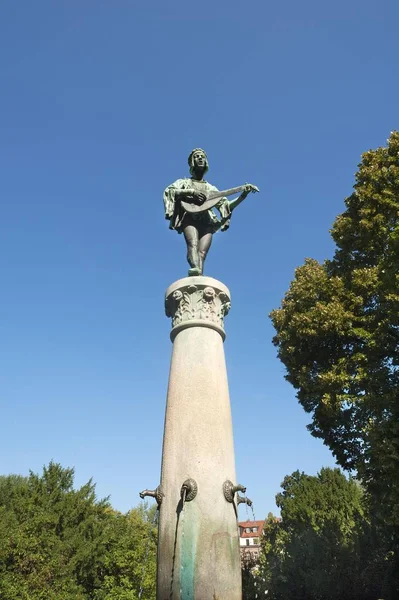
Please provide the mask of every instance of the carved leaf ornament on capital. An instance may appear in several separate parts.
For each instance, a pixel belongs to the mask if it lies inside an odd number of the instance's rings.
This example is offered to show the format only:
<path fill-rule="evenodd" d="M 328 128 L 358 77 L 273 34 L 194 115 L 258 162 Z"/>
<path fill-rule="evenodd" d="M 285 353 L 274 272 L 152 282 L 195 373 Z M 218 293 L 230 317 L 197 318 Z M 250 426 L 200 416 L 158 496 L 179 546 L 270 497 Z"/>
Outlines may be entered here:
<path fill-rule="evenodd" d="M 176 290 L 166 299 L 166 315 L 172 318 L 172 326 L 174 327 L 190 320 L 204 320 L 214 323 L 222 328 L 224 327 L 223 320 L 225 315 L 229 312 L 231 305 L 229 297 L 222 291 L 218 291 L 212 287 L 208 286 L 202 288 L 197 285 L 192 285 Z"/>

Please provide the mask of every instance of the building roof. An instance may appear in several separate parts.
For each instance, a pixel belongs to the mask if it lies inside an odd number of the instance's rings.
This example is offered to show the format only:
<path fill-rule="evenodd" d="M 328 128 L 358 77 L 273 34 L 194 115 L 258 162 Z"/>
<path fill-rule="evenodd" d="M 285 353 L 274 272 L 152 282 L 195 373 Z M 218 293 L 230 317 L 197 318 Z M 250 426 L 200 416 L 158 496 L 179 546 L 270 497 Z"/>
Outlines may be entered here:
<path fill-rule="evenodd" d="M 264 520 L 258 521 L 249 521 L 239 522 L 238 524 L 240 528 L 240 538 L 250 538 L 257 537 L 261 536 L 263 532 Z M 257 532 L 249 532 L 249 533 L 244 530 L 247 528 L 253 528 L 255 527 L 259 528 Z"/>

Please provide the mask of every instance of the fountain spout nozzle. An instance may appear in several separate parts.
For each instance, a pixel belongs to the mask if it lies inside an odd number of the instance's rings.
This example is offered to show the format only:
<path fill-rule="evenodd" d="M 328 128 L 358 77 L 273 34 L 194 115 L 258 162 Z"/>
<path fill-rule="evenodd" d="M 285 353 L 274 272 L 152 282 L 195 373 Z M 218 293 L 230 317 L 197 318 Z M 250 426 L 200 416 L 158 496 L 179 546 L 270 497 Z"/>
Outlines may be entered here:
<path fill-rule="evenodd" d="M 155 498 L 157 503 L 158 507 L 159 508 L 162 502 L 162 499 L 164 495 L 160 486 L 159 486 L 154 490 L 152 490 L 146 489 L 139 493 L 140 498 L 144 499 L 146 496 Z"/>
<path fill-rule="evenodd" d="M 239 491 L 243 492 L 245 495 L 246 491 L 246 487 L 240 484 L 236 484 L 238 485 L 233 486 L 232 490 L 233 494 L 234 494 Z"/>
<path fill-rule="evenodd" d="M 245 496 L 240 496 L 238 493 L 237 496 L 237 505 L 244 503 L 248 505 L 250 507 L 252 507 L 253 502 L 247 497 Z"/>
<path fill-rule="evenodd" d="M 236 493 L 236 492 L 240 491 L 244 493 L 244 495 L 246 491 L 246 487 L 240 484 L 234 485 L 230 480 L 226 480 L 223 485 L 223 491 L 225 499 L 229 502 L 232 503 L 234 502 L 234 497 Z"/>

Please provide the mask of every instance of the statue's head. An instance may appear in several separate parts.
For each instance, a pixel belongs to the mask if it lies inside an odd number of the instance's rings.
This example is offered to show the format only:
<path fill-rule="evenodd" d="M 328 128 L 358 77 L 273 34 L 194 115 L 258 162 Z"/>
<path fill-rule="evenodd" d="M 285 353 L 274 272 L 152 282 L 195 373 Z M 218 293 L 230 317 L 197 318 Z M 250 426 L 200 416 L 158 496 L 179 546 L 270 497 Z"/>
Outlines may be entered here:
<path fill-rule="evenodd" d="M 202 169 L 205 174 L 208 171 L 209 167 L 207 156 L 205 151 L 200 148 L 195 148 L 189 155 L 188 159 L 189 169 L 192 176 L 194 171 L 199 168 Z"/>

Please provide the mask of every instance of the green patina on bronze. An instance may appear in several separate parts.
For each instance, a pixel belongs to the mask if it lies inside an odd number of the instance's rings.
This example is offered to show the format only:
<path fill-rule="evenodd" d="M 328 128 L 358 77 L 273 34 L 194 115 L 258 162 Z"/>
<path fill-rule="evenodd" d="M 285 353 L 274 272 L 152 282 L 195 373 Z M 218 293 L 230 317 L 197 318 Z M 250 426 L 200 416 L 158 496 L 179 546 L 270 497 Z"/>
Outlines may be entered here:
<path fill-rule="evenodd" d="M 165 217 L 170 223 L 169 227 L 184 235 L 187 246 L 187 259 L 190 265 L 189 276 L 202 275 L 204 262 L 212 242 L 212 235 L 219 230 L 224 231 L 228 229 L 232 212 L 251 192 L 258 192 L 259 190 L 256 186 L 249 184 L 230 189 L 225 191 L 226 196 L 236 193 L 241 192 L 238 197 L 230 201 L 225 197 L 220 197 L 219 190 L 208 182 L 203 179 L 209 168 L 207 156 L 204 150 L 197 148 L 189 154 L 188 161 L 191 177 L 179 179 L 167 187 L 164 192 Z M 219 216 L 215 215 L 214 208 L 219 212 Z"/>
<path fill-rule="evenodd" d="M 200 548 L 208 548 L 212 556 L 215 569 L 213 583 L 216 589 L 220 588 L 219 575 L 223 581 L 224 576 L 222 572 L 240 570 L 240 560 L 239 549 L 236 537 L 227 531 L 220 530 L 210 536 L 209 533 L 215 526 L 210 517 L 208 525 L 205 524 L 203 516 L 193 502 L 190 506 L 186 504 L 184 509 L 186 513 L 181 521 L 180 556 L 179 588 L 180 592 L 179 600 L 195 600 L 200 597 L 202 591 L 201 582 L 197 580 L 199 567 L 198 562 Z M 220 574 L 217 566 L 222 567 Z M 217 524 L 218 529 L 221 524 Z"/>
<path fill-rule="evenodd" d="M 195 600 L 195 581 L 196 563 L 198 539 L 199 528 L 198 517 L 194 506 L 186 504 L 184 509 L 187 513 L 183 519 L 181 543 L 181 554 L 180 587 L 181 591 L 180 600 Z"/>

